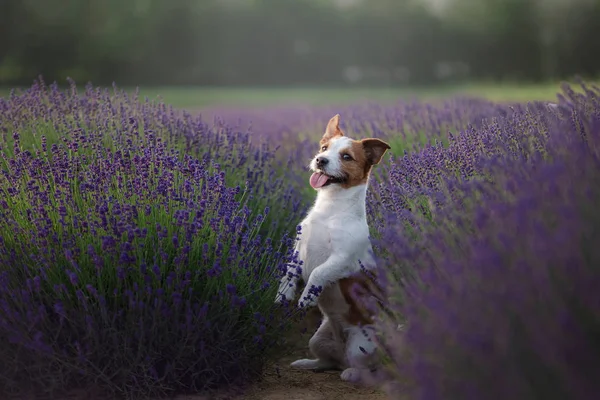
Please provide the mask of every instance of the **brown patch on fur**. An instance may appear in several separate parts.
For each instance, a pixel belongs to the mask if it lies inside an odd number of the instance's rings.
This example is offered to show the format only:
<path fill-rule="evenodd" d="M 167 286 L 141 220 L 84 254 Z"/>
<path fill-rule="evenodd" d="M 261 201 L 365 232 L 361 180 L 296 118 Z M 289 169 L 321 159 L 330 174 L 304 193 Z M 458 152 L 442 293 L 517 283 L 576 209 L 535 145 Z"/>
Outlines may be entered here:
<path fill-rule="evenodd" d="M 382 301 L 383 299 L 383 294 L 381 289 L 371 277 L 364 273 L 355 276 L 341 279 L 338 283 L 342 294 L 347 303 L 350 307 L 348 314 L 346 317 L 347 322 L 353 325 L 366 325 L 374 322 L 372 317 L 368 310 L 360 303 L 360 299 L 366 297 L 374 297 Z"/>
<path fill-rule="evenodd" d="M 342 167 L 348 179 L 340 185 L 344 188 L 348 188 L 366 183 L 373 165 L 378 164 L 385 153 L 390 147 L 387 143 L 379 139 L 373 138 L 369 138 L 358 141 L 353 141 L 352 145 L 344 152 L 352 157 L 352 160 L 342 160 Z M 343 158 L 344 151 L 339 155 Z"/>
<path fill-rule="evenodd" d="M 387 150 L 391 148 L 389 144 L 385 142 L 380 139 L 374 138 L 361 139 L 360 143 L 362 143 L 367 159 L 371 165 L 375 165 L 379 163 Z"/>

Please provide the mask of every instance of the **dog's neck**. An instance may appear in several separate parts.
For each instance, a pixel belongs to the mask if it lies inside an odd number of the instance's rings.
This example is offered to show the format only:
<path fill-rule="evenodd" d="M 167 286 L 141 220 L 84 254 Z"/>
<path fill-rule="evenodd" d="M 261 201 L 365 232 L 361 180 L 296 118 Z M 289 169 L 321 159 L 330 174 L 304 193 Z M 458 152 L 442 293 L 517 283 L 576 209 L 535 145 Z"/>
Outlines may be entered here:
<path fill-rule="evenodd" d="M 367 183 L 366 183 L 345 189 L 338 186 L 334 187 L 329 187 L 319 190 L 314 205 L 314 210 L 329 214 L 333 214 L 341 212 L 346 212 L 351 213 L 359 217 L 366 217 L 366 201 Z"/>

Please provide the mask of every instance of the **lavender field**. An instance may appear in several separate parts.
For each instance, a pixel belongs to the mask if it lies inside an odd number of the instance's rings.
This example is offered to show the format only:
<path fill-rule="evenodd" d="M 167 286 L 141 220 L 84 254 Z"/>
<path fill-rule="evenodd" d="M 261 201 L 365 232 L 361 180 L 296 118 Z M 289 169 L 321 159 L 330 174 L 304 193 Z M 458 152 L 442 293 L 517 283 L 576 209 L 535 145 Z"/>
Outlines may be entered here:
<path fill-rule="evenodd" d="M 0 99 L 0 396 L 33 393 L 59 397 L 73 388 L 94 387 L 114 398 L 144 398 L 203 392 L 255 382 L 269 362 L 280 357 L 300 315 L 293 307 L 274 304 L 276 284 L 283 266 L 294 261 L 292 250 L 297 225 L 316 195 L 308 184 L 307 166 L 328 119 L 339 112 L 342 128 L 349 137 L 379 137 L 392 145 L 391 153 L 371 177 L 367 208 L 382 281 L 387 289 L 390 315 L 382 313 L 377 323 L 386 363 L 370 379 L 383 386 L 389 398 L 434 400 L 517 399 L 594 399 L 600 390 L 600 213 L 596 209 L 600 201 L 600 88 L 583 84 L 576 91 L 565 84 L 555 107 L 546 103 L 498 104 L 479 98 L 455 97 L 432 103 L 410 101 L 333 106 L 296 106 L 249 110 L 226 108 L 189 113 L 114 89 L 72 86 L 64 91 L 39 79 L 30 89 Z"/>

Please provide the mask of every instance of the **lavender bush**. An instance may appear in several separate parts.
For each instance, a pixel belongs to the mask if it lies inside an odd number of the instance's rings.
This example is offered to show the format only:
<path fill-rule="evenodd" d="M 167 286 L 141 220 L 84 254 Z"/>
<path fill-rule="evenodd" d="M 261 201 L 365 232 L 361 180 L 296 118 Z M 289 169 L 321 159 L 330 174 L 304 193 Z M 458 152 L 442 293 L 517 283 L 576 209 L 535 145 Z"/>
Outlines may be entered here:
<path fill-rule="evenodd" d="M 32 387 L 48 392 L 92 384 L 115 394 L 134 396 L 200 391 L 246 380 L 259 374 L 266 359 L 281 341 L 292 311 L 273 305 L 278 268 L 292 260 L 290 233 L 303 210 L 299 199 L 287 185 L 285 175 L 274 166 L 274 151 L 265 144 L 251 140 L 247 132 L 236 131 L 221 123 L 210 126 L 198 118 L 174 112 L 162 104 L 142 103 L 117 90 L 113 95 L 90 86 L 80 95 L 73 84 L 67 93 L 38 81 L 29 91 L 0 100 L 0 305 L 0 389 L 7 392 Z"/>
<path fill-rule="evenodd" d="M 449 146 L 433 145 L 399 159 L 389 168 L 387 182 L 374 184 L 373 209 L 385 210 L 372 216 L 380 228 L 379 248 L 385 250 L 381 261 L 390 296 L 388 307 L 396 312 L 397 318 L 384 318 L 379 325 L 388 361 L 387 377 L 394 380 L 389 396 L 418 399 L 593 399 L 600 391 L 597 377 L 600 372 L 600 296 L 597 288 L 600 283 L 600 253 L 598 249 L 600 218 L 596 208 L 600 201 L 600 90 L 586 87 L 585 95 L 577 94 L 567 87 L 556 108 L 539 103 L 513 107 L 477 127 L 471 127 L 451 137 Z M 397 323 L 405 323 L 405 328 L 399 332 Z"/>

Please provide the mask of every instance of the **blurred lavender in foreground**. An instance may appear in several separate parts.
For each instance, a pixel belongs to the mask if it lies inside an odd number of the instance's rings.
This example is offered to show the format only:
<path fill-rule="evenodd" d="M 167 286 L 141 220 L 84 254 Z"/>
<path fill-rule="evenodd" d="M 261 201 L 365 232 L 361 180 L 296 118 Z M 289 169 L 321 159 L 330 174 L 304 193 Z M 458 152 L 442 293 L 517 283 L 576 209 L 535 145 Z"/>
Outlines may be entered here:
<path fill-rule="evenodd" d="M 594 399 L 600 392 L 600 286 L 600 215 L 597 210 L 600 198 L 600 92 L 596 87 L 578 95 L 566 87 L 557 108 L 538 103 L 515 107 L 504 116 L 490 119 L 479 127 L 466 129 L 451 139 L 448 147 L 430 146 L 397 160 L 388 171 L 388 182 L 378 185 L 372 200 L 386 211 L 376 214 L 374 205 L 371 216 L 380 228 L 378 244 L 382 252 L 382 275 L 391 294 L 390 306 L 399 318 L 382 320 L 379 327 L 384 338 L 388 367 L 380 378 L 392 379 L 390 398 L 432 399 Z M 402 331 L 397 330 L 398 323 L 406 323 Z"/>

